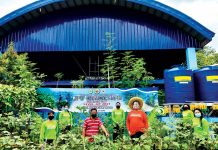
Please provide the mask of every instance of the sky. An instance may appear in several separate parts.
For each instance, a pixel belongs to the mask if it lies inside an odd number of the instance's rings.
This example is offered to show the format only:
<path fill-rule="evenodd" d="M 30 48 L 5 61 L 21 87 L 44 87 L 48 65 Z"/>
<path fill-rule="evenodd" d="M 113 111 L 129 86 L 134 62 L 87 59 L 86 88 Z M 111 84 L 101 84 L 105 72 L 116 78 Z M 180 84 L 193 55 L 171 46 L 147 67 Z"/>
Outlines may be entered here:
<path fill-rule="evenodd" d="M 218 51 L 218 0 L 156 0 L 162 3 L 172 7 L 184 13 L 200 23 L 212 31 L 217 34 L 208 45 L 216 49 L 217 53 Z M 0 18 L 13 11 L 37 0 L 0 0 Z"/>
<path fill-rule="evenodd" d="M 195 20 L 200 23 L 207 28 L 215 33 L 215 35 L 212 40 L 208 45 L 216 49 L 217 53 L 218 51 L 218 0 L 156 0 L 162 3 L 172 7 L 184 13 Z"/>

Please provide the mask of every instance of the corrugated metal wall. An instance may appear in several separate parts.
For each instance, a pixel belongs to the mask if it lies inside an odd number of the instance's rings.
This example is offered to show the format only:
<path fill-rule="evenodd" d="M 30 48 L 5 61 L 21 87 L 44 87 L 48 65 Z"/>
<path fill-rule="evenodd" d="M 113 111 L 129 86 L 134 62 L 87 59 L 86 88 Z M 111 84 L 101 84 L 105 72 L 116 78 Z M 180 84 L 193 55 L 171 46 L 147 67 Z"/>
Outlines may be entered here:
<path fill-rule="evenodd" d="M 115 37 L 113 45 L 118 50 L 136 50 L 165 49 L 181 49 L 189 47 L 199 47 L 199 43 L 194 38 L 168 23 L 153 16 L 136 11 L 124 8 L 108 7 L 83 7 L 70 10 L 61 11 L 47 15 L 33 21 L 3 38 L 0 42 L 1 46 L 0 50 L 4 51 L 9 41 L 14 41 L 17 51 L 22 52 L 51 51 L 100 51 L 106 49 L 105 36 L 106 32 L 114 33 L 114 37 Z"/>

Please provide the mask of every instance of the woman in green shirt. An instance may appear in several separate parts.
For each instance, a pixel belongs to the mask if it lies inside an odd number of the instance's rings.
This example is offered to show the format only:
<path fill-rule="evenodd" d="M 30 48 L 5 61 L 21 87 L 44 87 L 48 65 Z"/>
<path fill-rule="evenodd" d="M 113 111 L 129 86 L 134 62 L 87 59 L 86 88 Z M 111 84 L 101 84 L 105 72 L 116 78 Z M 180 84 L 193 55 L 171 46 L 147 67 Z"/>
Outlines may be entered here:
<path fill-rule="evenodd" d="M 44 121 L 42 124 L 40 134 L 40 142 L 42 145 L 44 141 L 45 142 L 48 144 L 52 144 L 55 139 L 56 141 L 56 139 L 58 135 L 58 125 L 57 121 L 53 120 L 54 118 L 54 112 L 52 111 L 48 113 L 48 120 Z"/>
<path fill-rule="evenodd" d="M 203 118 L 203 114 L 201 110 L 199 109 L 195 109 L 194 112 L 194 116 L 195 116 L 192 121 L 193 122 L 194 134 L 195 134 L 200 137 L 208 138 L 209 134 L 209 124 L 207 120 Z"/>
<path fill-rule="evenodd" d="M 59 126 L 60 130 L 65 132 L 66 131 L 70 130 L 72 126 L 72 114 L 69 110 L 68 104 L 66 104 L 63 110 L 59 115 Z"/>
<path fill-rule="evenodd" d="M 183 117 L 183 122 L 186 123 L 190 124 L 190 127 L 192 125 L 192 121 L 194 117 L 194 116 L 193 112 L 190 110 L 190 106 L 186 104 L 184 104 L 183 109 L 182 115 Z"/>

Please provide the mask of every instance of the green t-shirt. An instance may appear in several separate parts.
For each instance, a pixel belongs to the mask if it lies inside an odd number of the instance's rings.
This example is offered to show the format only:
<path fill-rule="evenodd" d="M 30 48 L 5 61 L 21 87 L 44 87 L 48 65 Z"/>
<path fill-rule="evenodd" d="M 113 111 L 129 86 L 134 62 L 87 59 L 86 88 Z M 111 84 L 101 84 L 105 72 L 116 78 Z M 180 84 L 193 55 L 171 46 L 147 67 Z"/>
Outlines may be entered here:
<path fill-rule="evenodd" d="M 71 112 L 66 111 L 62 111 L 59 115 L 59 125 L 61 129 L 64 129 L 67 125 L 71 125 L 72 127 L 72 116 Z"/>
<path fill-rule="evenodd" d="M 48 139 L 51 140 L 55 140 L 57 138 L 58 132 L 58 125 L 57 121 L 53 120 L 49 121 L 51 120 L 46 120 L 48 121 L 44 121 L 42 124 L 40 134 L 40 142 L 44 142 L 43 141 Z"/>
<path fill-rule="evenodd" d="M 200 119 L 201 118 L 195 118 L 197 117 L 193 118 L 192 122 L 193 120 L 193 123 L 194 133 L 198 135 L 198 136 L 207 137 L 208 137 L 209 133 L 209 124 L 207 120 L 203 118 L 202 120 L 202 124 L 201 126 Z"/>
<path fill-rule="evenodd" d="M 124 125 L 125 118 L 125 114 L 124 110 L 120 108 L 121 109 L 114 109 L 112 112 L 112 120 L 114 125 L 116 125 L 117 122 L 120 126 L 122 126 Z"/>
<path fill-rule="evenodd" d="M 192 121 L 194 117 L 194 113 L 190 110 L 186 110 L 182 112 L 183 120 L 186 124 L 187 123 L 192 124 Z"/>

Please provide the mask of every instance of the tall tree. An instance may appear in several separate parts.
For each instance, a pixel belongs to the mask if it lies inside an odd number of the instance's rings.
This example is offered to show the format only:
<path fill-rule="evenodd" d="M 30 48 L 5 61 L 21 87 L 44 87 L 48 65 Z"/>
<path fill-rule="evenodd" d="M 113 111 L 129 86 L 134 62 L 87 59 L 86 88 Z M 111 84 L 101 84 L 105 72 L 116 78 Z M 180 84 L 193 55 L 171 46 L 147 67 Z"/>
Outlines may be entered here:
<path fill-rule="evenodd" d="M 217 64 L 218 62 L 218 54 L 215 49 L 211 47 L 205 46 L 203 49 L 198 51 L 197 54 L 197 60 L 198 68 L 201 68 L 208 65 Z"/>
<path fill-rule="evenodd" d="M 53 76 L 57 79 L 56 88 L 58 88 L 58 84 L 61 79 L 63 78 L 64 74 L 60 72 L 58 73 L 57 73 Z"/>
<path fill-rule="evenodd" d="M 115 88 L 115 84 L 114 82 L 119 76 L 119 71 L 118 61 L 119 57 L 117 57 L 117 55 L 116 50 L 114 46 L 114 42 L 115 38 L 113 33 L 106 32 L 105 34 L 106 38 L 106 48 L 107 52 L 103 54 L 105 55 L 104 63 L 101 66 L 101 72 L 104 76 L 104 77 L 108 79 L 108 88 L 112 87 L 111 86 L 110 80 L 111 82 L 112 80 L 112 84 Z"/>
<path fill-rule="evenodd" d="M 121 79 L 121 85 L 119 86 L 124 87 L 131 87 L 135 86 L 135 82 L 132 78 L 133 69 L 135 68 L 133 68 L 135 61 L 136 63 L 136 58 L 134 58 L 134 54 L 133 56 L 132 51 L 127 51 L 121 54 L 122 56 L 120 65 L 121 65 L 120 71 L 121 73 L 120 81 Z"/>
<path fill-rule="evenodd" d="M 3 112 L 12 111 L 19 111 L 19 112 L 28 110 L 32 108 L 35 104 L 37 100 L 37 97 L 36 88 L 40 87 L 41 83 L 41 79 L 45 76 L 44 74 L 40 74 L 36 72 L 35 64 L 29 61 L 28 58 L 27 54 L 17 54 L 14 50 L 14 44 L 11 42 L 8 47 L 8 50 L 0 56 L 0 96 L 1 102 L 0 100 L 0 105 L 2 109 L 1 111 Z"/>
<path fill-rule="evenodd" d="M 25 88 L 36 88 L 40 86 L 41 85 L 41 81 L 40 80 L 45 76 L 44 74 L 40 74 L 36 72 L 35 64 L 28 60 L 28 56 L 25 52 L 25 54 L 20 54 L 18 55 L 14 50 L 14 46 L 13 42 L 11 42 L 8 47 L 8 49 L 5 53 L 0 56 L 0 83 L 3 84 L 12 85 Z"/>
<path fill-rule="evenodd" d="M 123 56 L 121 60 L 120 66 L 121 76 L 121 87 L 125 88 L 126 87 L 130 88 L 131 87 L 135 87 L 137 84 L 141 86 L 145 86 L 148 85 L 149 82 L 147 81 L 154 79 L 151 75 L 151 73 L 147 71 L 145 67 L 146 63 L 145 64 L 144 58 L 140 58 L 134 57 L 136 56 L 132 54 L 132 51 L 127 51 L 122 54 Z"/>
<path fill-rule="evenodd" d="M 143 58 L 139 58 L 135 57 L 136 56 L 132 54 L 132 51 L 127 51 L 121 54 L 119 57 L 116 51 L 114 42 L 115 38 L 113 33 L 108 33 L 107 31 L 105 35 L 106 37 L 106 47 L 107 53 L 105 53 L 106 56 L 102 65 L 101 72 L 108 80 L 108 85 L 109 89 L 111 87 L 110 83 L 111 79 L 113 81 L 112 83 L 113 87 L 118 87 L 127 88 L 134 87 L 137 85 L 142 86 L 147 86 L 149 82 L 147 81 L 154 79 L 151 75 L 151 73 L 146 70 L 145 66 L 146 64 Z M 115 83 L 114 81 L 119 81 Z"/>

